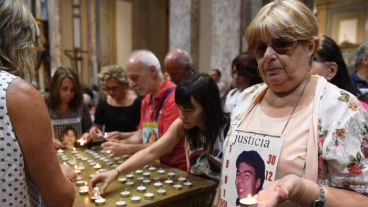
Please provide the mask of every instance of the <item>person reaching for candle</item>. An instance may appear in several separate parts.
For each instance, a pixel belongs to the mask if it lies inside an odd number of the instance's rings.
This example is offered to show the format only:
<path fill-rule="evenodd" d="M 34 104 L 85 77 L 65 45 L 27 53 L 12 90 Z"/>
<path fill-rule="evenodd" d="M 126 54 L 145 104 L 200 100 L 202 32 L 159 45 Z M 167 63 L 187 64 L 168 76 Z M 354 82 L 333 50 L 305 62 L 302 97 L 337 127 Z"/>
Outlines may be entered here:
<path fill-rule="evenodd" d="M 83 102 L 83 97 L 78 77 L 76 73 L 72 69 L 64 67 L 59 67 L 55 72 L 50 82 L 49 90 L 49 94 L 46 95 L 45 99 L 53 125 L 54 132 L 53 137 L 55 148 L 65 148 L 62 137 L 65 129 L 72 127 L 77 134 L 76 139 L 81 138 L 85 140 L 88 139 L 88 131 L 92 124 L 92 123 L 88 108 Z"/>
<path fill-rule="evenodd" d="M 308 7 L 298 0 L 275 0 L 263 7 L 251 22 L 246 31 L 246 38 L 249 45 L 249 50 L 256 56 L 260 74 L 265 84 L 257 85 L 244 90 L 240 96 L 231 117 L 231 128 L 225 140 L 220 193 L 220 206 L 234 207 L 237 193 L 234 187 L 236 166 L 234 161 L 239 154 L 246 150 L 254 150 L 258 152 L 265 162 L 265 178 L 263 189 L 257 194 L 257 207 L 290 206 L 313 206 L 338 207 L 347 206 L 362 207 L 368 205 L 368 185 L 366 181 L 368 177 L 367 165 L 368 161 L 368 115 L 354 95 L 328 82 L 323 77 L 311 75 L 310 68 L 316 51 L 319 47 L 318 24 L 316 17 Z"/>
<path fill-rule="evenodd" d="M 99 101 L 96 108 L 94 124 L 89 130 L 89 134 L 93 141 L 98 142 L 103 141 L 103 138 L 111 140 L 112 139 L 123 139 L 132 136 L 137 131 L 140 117 L 140 109 L 142 98 L 129 88 L 129 82 L 125 70 L 119 66 L 115 65 L 109 65 L 102 68 L 101 72 L 99 74 L 99 80 L 103 83 L 104 89 L 107 94 L 106 97 L 102 97 Z"/>
<path fill-rule="evenodd" d="M 36 21 L 21 0 L 2 0 L 0 4 L 0 97 L 0 158 L 1 179 L 0 186 L 0 206 L 32 206 L 36 207 L 49 206 L 71 207 L 75 197 L 75 190 L 73 184 L 64 175 L 74 177 L 75 173 L 66 165 L 60 167 L 53 147 L 50 122 L 45 104 L 42 95 L 33 86 L 22 79 L 31 79 L 39 46 L 39 31 Z"/>
<path fill-rule="evenodd" d="M 224 113 L 222 107 L 218 89 L 216 84 L 209 75 L 197 73 L 190 76 L 177 86 L 175 93 L 175 103 L 179 106 L 180 116 L 172 124 L 164 135 L 151 145 L 143 150 L 136 153 L 113 170 L 98 174 L 90 180 L 89 185 L 91 190 L 98 182 L 103 182 L 102 193 L 106 193 L 108 185 L 120 174 L 127 173 L 152 162 L 159 157 L 170 150 L 185 136 L 186 142 L 186 154 L 188 171 L 193 174 L 209 178 L 218 181 L 220 176 L 220 170 L 222 159 L 222 152 L 224 137 L 229 126 L 229 120 L 228 115 Z"/>

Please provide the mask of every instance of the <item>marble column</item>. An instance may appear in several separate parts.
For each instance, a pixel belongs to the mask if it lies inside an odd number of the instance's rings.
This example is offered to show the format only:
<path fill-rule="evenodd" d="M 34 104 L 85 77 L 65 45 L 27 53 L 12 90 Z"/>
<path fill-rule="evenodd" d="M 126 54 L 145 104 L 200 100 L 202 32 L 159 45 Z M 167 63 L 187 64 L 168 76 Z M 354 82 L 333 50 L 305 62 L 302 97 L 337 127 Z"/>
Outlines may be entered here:
<path fill-rule="evenodd" d="M 49 45 L 50 57 L 51 75 L 54 75 L 53 74 L 57 68 L 57 67 L 62 65 L 62 56 L 63 58 L 61 39 L 61 27 L 60 12 L 59 8 L 61 8 L 61 1 L 59 0 L 55 0 L 53 1 L 49 1 L 47 2 L 48 12 L 49 30 L 48 28 L 49 36 Z"/>
<path fill-rule="evenodd" d="M 96 84 L 98 83 L 97 78 L 98 70 L 99 66 L 97 56 L 99 47 L 97 43 L 98 43 L 98 32 L 97 34 L 98 28 L 98 14 L 98 1 L 94 0 L 87 0 L 87 27 L 88 55 L 88 69 L 89 73 L 88 75 L 90 82 L 91 80 L 90 84 Z"/>
<path fill-rule="evenodd" d="M 176 48 L 180 48 L 185 50 L 191 53 L 191 0 L 170 0 L 169 17 L 169 49 Z"/>
<path fill-rule="evenodd" d="M 222 76 L 221 80 L 229 87 L 231 82 L 231 63 L 233 59 L 239 54 L 240 48 L 240 19 L 241 21 L 240 14 L 241 7 L 240 0 L 225 1 L 221 0 L 212 0 L 212 13 L 211 46 L 211 56 L 210 65 L 211 69 L 216 68 L 222 72 Z"/>

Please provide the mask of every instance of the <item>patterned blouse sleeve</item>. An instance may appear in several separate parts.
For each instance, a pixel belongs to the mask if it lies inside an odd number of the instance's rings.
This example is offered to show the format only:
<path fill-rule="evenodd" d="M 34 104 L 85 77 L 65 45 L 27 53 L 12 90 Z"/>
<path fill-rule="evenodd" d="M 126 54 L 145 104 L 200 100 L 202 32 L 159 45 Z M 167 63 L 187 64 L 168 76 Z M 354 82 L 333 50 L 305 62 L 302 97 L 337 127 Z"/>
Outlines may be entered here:
<path fill-rule="evenodd" d="M 321 98 L 321 103 L 320 107 L 318 132 L 319 134 L 319 154 L 321 155 L 319 161 L 321 183 L 334 187 L 349 189 L 362 194 L 368 194 L 368 184 L 366 181 L 368 178 L 368 125 L 367 127 L 368 116 L 357 98 L 351 94 L 343 90 L 331 87 L 327 87 L 325 92 Z"/>

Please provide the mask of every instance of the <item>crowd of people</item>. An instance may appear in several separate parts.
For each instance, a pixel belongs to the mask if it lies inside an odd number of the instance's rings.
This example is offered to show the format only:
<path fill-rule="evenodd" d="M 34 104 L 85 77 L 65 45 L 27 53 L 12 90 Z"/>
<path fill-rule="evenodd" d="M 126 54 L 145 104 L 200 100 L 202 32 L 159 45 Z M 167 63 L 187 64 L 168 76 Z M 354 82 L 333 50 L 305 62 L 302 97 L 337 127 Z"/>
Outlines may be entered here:
<path fill-rule="evenodd" d="M 52 76 L 47 92 L 43 95 L 24 80 L 31 78 L 39 42 L 39 32 L 36 21 L 19 0 L 0 2 L 0 88 L 0 140 L 0 168 L 3 173 L 0 198 L 0 206 L 71 206 L 75 196 L 73 184 L 77 174 L 67 165 L 58 164 L 55 149 L 71 148 L 81 145 L 108 151 L 110 156 L 131 155 L 128 159 L 112 170 L 94 175 L 89 182 L 90 189 L 102 182 L 101 194 L 106 193 L 111 182 L 121 174 L 126 174 L 158 159 L 164 164 L 218 182 L 217 192 L 206 202 L 208 206 L 240 206 L 243 198 L 252 195 L 257 201 L 257 206 L 265 207 L 278 206 L 368 206 L 368 124 L 366 93 L 368 89 L 368 42 L 357 49 L 354 71 L 350 76 L 338 44 L 330 37 L 318 34 L 318 22 L 312 11 L 301 2 L 293 0 L 275 0 L 262 7 L 245 31 L 249 49 L 234 58 L 230 66 L 233 81 L 231 87 L 227 88 L 219 69 L 213 69 L 208 74 L 197 72 L 194 68 L 190 54 L 184 50 L 177 48 L 168 51 L 162 66 L 155 54 L 147 50 L 138 50 L 131 53 L 125 68 L 115 65 L 103 66 L 98 76 L 103 92 L 97 102 L 93 100 L 93 93 L 84 95 L 77 73 L 72 69 L 60 66 Z"/>

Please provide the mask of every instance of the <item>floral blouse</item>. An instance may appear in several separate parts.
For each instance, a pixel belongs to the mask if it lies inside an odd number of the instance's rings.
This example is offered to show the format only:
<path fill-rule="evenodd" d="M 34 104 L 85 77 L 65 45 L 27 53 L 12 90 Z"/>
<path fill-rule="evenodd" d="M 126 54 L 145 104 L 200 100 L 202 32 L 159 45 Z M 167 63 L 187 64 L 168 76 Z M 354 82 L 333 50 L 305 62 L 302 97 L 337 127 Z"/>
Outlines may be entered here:
<path fill-rule="evenodd" d="M 368 127 L 367 123 L 368 119 L 368 115 L 355 96 L 333 85 L 328 83 L 323 89 L 321 97 L 318 124 L 318 135 L 319 139 L 318 152 L 318 178 L 321 183 L 331 186 L 348 189 L 364 194 L 368 194 L 368 184 L 366 181 L 368 177 Z"/>

